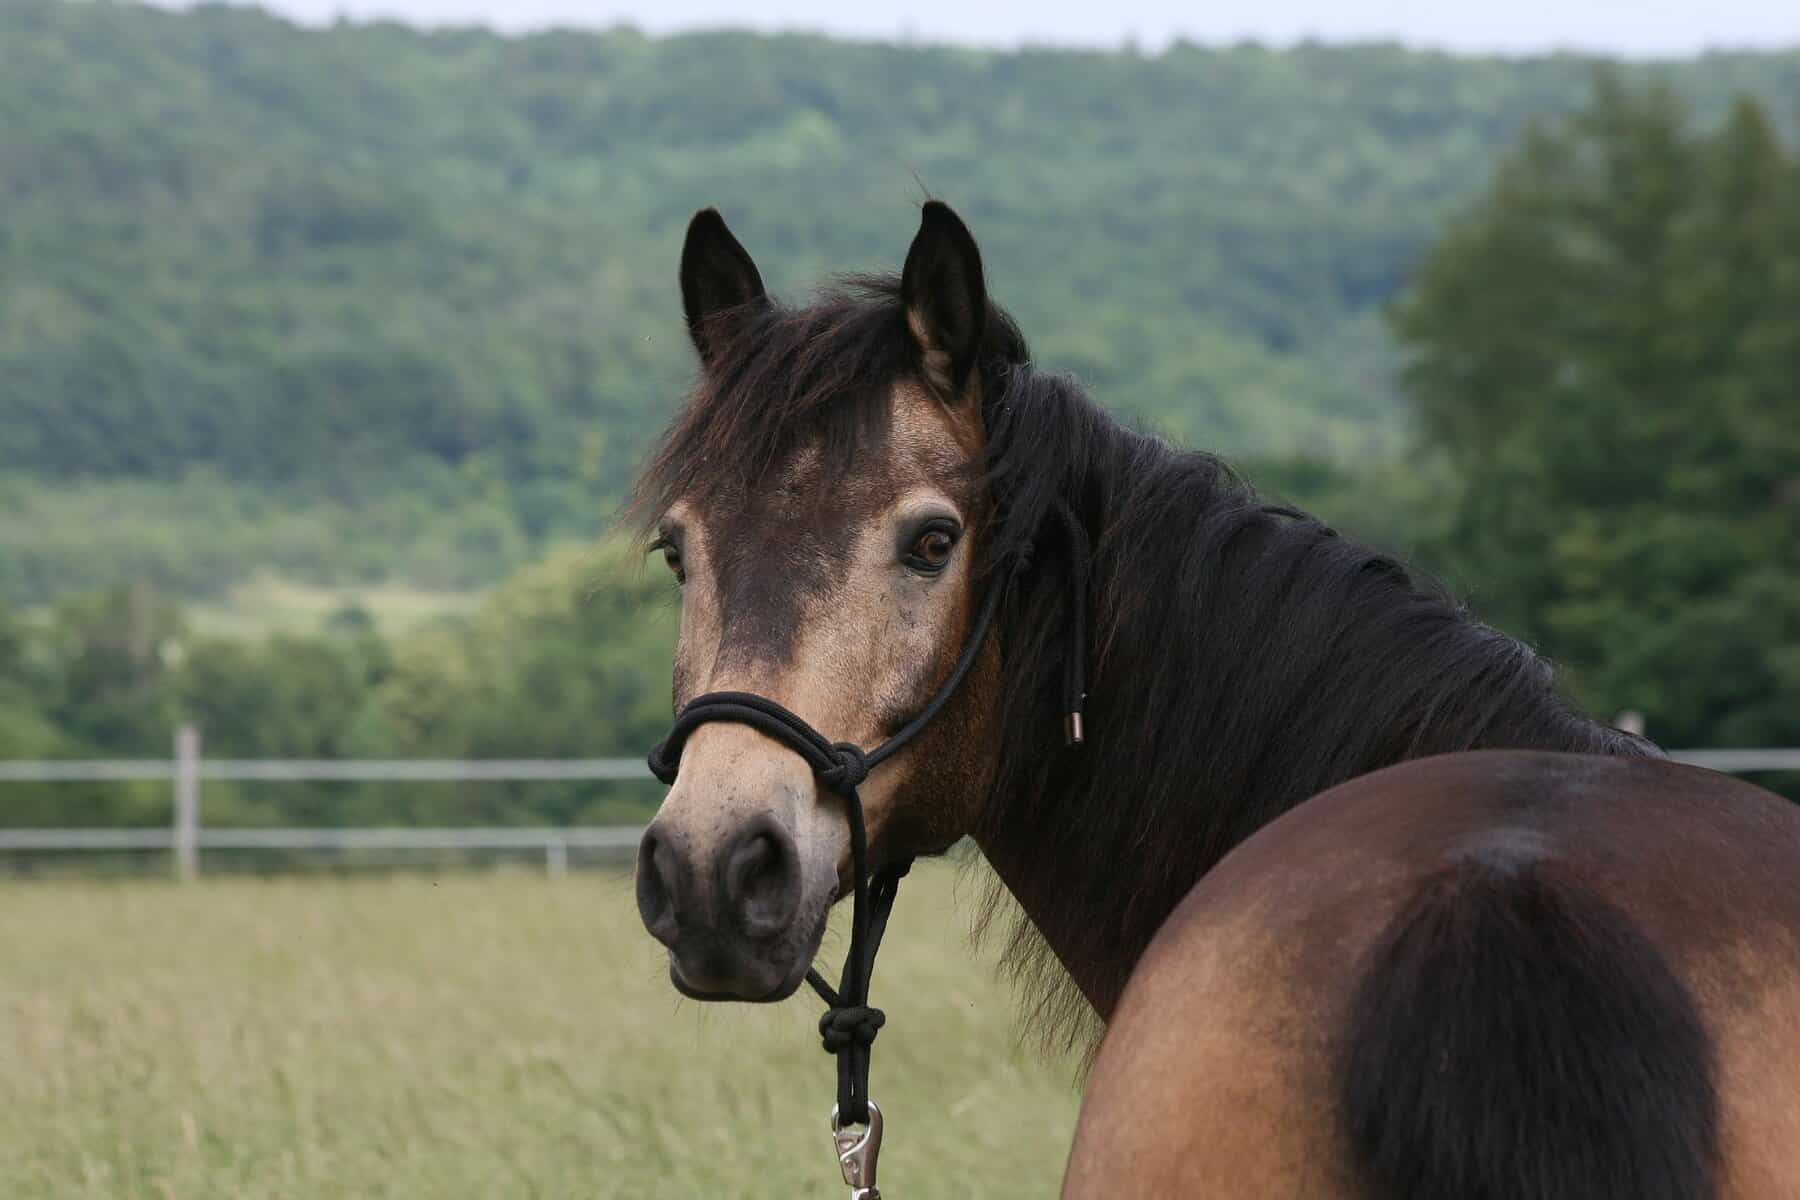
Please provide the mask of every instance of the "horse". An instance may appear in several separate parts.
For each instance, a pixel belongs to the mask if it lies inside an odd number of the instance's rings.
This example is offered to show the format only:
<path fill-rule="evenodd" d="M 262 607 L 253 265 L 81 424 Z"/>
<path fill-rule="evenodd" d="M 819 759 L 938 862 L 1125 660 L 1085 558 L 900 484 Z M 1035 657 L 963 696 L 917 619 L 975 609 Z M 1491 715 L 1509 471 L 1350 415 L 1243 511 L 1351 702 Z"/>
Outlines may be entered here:
<path fill-rule="evenodd" d="M 648 545 L 664 556 L 683 597 L 672 674 L 676 712 L 719 692 L 785 718 L 692 720 L 665 769 L 672 783 L 638 849 L 637 902 L 679 992 L 702 999 L 777 1002 L 805 979 L 834 901 L 866 890 L 865 874 L 973 839 L 1022 915 L 1001 949 L 1035 1031 L 1092 1048 L 1064 1197 L 1759 1197 L 1800 1195 L 1800 816 L 1788 801 L 1743 781 L 1670 762 L 1653 743 L 1586 716 L 1561 694 L 1553 667 L 1522 643 L 1481 623 L 1422 572 L 1257 493 L 1216 455 L 1178 448 L 1110 417 L 1072 377 L 1037 367 L 1017 323 L 990 298 L 977 242 L 951 208 L 929 201 L 899 276 L 846 277 L 797 307 L 771 299 L 752 258 L 711 208 L 691 220 L 678 273 L 698 381 L 643 469 L 631 503 Z"/>

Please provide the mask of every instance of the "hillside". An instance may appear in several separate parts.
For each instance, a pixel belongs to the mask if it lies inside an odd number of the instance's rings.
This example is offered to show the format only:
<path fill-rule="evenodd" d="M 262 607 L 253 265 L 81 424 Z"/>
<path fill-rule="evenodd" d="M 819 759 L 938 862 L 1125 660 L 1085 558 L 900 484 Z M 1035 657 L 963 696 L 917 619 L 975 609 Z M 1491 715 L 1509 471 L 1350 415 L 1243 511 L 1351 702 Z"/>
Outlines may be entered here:
<path fill-rule="evenodd" d="M 29 601 L 126 577 L 202 593 L 266 567 L 313 579 L 396 577 L 439 588 L 494 580 L 549 538 L 589 533 L 603 522 L 689 370 L 672 280 L 682 227 L 694 207 L 720 204 L 780 291 L 837 270 L 897 265 L 923 187 L 956 203 L 981 237 L 997 295 L 1020 315 L 1041 361 L 1079 371 L 1105 399 L 1181 437 L 1239 455 L 1360 462 L 1392 453 L 1401 423 L 1381 316 L 1451 208 L 1482 186 L 1495 156 L 1533 116 L 1571 110 L 1588 92 L 1591 62 L 1473 60 L 1387 48 L 1174 48 L 1165 53 L 990 52 L 729 34 L 650 39 L 630 31 L 517 38 L 364 25 L 305 31 L 252 11 L 212 9 L 176 15 L 123 5 L 16 0 L 0 10 L 0 598 Z M 1711 120 L 1739 90 L 1763 96 L 1785 117 L 1800 89 L 1800 54 L 1715 56 L 1658 68 Z"/>

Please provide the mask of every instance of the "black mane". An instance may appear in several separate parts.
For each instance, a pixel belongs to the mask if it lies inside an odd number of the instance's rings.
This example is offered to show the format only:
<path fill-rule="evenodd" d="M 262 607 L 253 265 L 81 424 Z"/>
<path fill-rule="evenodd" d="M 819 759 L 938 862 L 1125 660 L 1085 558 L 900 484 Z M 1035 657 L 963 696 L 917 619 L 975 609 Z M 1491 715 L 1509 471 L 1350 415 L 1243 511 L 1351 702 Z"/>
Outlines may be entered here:
<path fill-rule="evenodd" d="M 1045 943 L 1101 981 L 1095 998 L 1109 1007 L 1156 928 L 1201 875 L 1248 835 L 1303 800 L 1342 781 L 1408 758 L 1479 748 L 1531 748 L 1605 754 L 1657 753 L 1651 745 L 1575 713 L 1555 690 L 1552 668 L 1521 642 L 1477 622 L 1432 581 L 1294 509 L 1264 502 L 1215 455 L 1180 450 L 1113 420 L 1070 377 L 1036 370 L 1012 320 L 992 306 L 979 368 L 999 526 L 989 562 L 1030 561 L 1002 612 L 1002 745 L 997 782 L 973 834 L 990 855 L 1024 860 L 1045 884 L 1011 934 L 1002 961 L 1033 990 L 1036 1025 L 1076 1035 L 1089 1011 Z M 743 314 L 639 483 L 635 509 L 651 518 L 678 496 L 749 485 L 803 442 L 820 439 L 826 471 L 845 472 L 880 443 L 891 384 L 916 369 L 894 279 L 857 278 L 801 310 L 774 306 Z M 1069 635 L 1066 550 L 1052 515 L 1059 502 L 1071 502 L 1094 547 L 1087 598 L 1088 744 L 1065 747 L 1059 702 Z"/>
<path fill-rule="evenodd" d="M 1038 935 L 1101 978 L 1100 999 L 1111 1003 L 1155 930 L 1200 876 L 1242 840 L 1290 808 L 1339 782 L 1406 759 L 1479 748 L 1530 748 L 1601 754 L 1655 754 L 1654 746 L 1574 712 L 1555 690 L 1552 667 L 1521 642 L 1476 621 L 1433 581 L 1293 508 L 1265 503 L 1216 456 L 1181 450 L 1120 425 L 1067 377 L 1023 368 L 1014 372 L 990 409 L 994 480 L 1013 531 L 1041 529 L 1058 498 L 1071 498 L 1090 536 L 1088 744 L 1066 748 L 1057 707 L 1068 603 L 1053 560 L 1027 579 L 1004 618 L 1004 749 L 997 784 L 975 836 L 985 846 L 1003 846 L 1022 829 L 1041 841 L 1028 852 L 1053 884 L 1031 898 L 1032 924 L 1020 920 L 1003 957 L 1013 972 L 1038 985 L 1038 1014 L 1045 1028 L 1074 1031 L 1086 1009 Z"/>

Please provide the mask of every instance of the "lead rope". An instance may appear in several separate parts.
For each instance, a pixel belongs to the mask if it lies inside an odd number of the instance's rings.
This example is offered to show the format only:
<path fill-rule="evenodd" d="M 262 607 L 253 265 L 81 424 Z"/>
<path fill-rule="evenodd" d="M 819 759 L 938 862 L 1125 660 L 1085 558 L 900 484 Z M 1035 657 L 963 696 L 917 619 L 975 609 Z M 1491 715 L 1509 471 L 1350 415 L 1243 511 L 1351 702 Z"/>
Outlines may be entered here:
<path fill-rule="evenodd" d="M 872 752 L 849 742 L 832 742 L 783 705 L 749 692 L 720 692 L 701 695 L 683 707 L 667 737 L 647 756 L 651 773 L 667 786 L 676 780 L 683 746 L 697 727 L 725 719 L 749 725 L 800 754 L 821 784 L 845 798 L 853 877 L 852 936 L 836 990 L 813 967 L 805 978 L 828 1007 L 819 1024 L 823 1048 L 837 1058 L 838 1091 L 831 1124 L 841 1168 L 853 1200 L 880 1200 L 874 1169 L 882 1135 L 881 1113 L 867 1092 L 871 1049 L 886 1014 L 867 1003 L 873 966 L 899 886 L 913 863 L 909 856 L 869 876 L 866 822 L 858 788 L 871 770 L 903 748 L 941 711 L 973 668 L 1011 579 L 1009 575 L 992 581 L 972 632 L 948 678 L 918 714 Z M 1064 665 L 1064 730 L 1069 746 L 1081 745 L 1084 739 L 1085 665 L 1085 615 L 1091 543 L 1072 508 L 1059 500 L 1056 510 L 1068 536 L 1070 637 Z"/>

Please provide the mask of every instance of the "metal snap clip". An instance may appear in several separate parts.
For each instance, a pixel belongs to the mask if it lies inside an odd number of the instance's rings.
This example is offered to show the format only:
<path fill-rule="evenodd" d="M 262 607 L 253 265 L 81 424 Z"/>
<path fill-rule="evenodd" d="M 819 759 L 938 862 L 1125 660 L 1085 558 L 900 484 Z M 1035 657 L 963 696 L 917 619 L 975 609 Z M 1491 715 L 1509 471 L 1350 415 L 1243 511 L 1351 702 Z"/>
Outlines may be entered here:
<path fill-rule="evenodd" d="M 849 1200 L 880 1200 L 880 1193 L 875 1184 L 876 1165 L 883 1132 L 882 1114 L 873 1099 L 867 1102 L 869 1121 L 861 1128 L 847 1127 L 840 1122 L 838 1108 L 834 1105 L 831 1116 L 832 1135 L 844 1180 L 851 1190 Z"/>

